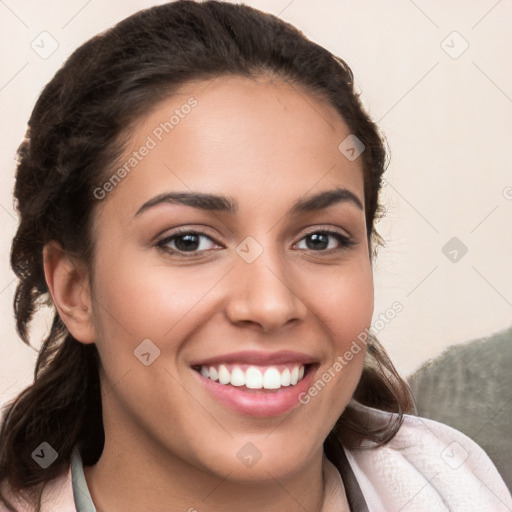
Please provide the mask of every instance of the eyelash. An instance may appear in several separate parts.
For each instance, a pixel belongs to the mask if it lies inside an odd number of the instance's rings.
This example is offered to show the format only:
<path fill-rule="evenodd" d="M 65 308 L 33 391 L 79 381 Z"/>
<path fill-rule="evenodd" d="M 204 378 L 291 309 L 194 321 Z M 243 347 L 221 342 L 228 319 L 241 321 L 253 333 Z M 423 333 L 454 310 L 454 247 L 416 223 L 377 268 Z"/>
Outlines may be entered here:
<path fill-rule="evenodd" d="M 220 246 L 217 241 L 203 231 L 199 231 L 187 229 L 182 229 L 175 232 L 157 242 L 158 247 L 168 253 L 173 254 L 178 254 L 186 258 L 195 257 L 206 251 L 185 251 L 170 249 L 167 246 L 168 243 L 179 237 L 187 234 L 203 236 Z M 311 252 L 331 254 L 334 252 L 346 250 L 357 243 L 352 239 L 336 231 L 328 229 L 318 229 L 304 234 L 299 242 L 311 235 L 320 233 L 332 236 L 337 239 L 341 246 L 336 249 L 325 249 L 317 251 L 310 249 L 305 249 Z"/>

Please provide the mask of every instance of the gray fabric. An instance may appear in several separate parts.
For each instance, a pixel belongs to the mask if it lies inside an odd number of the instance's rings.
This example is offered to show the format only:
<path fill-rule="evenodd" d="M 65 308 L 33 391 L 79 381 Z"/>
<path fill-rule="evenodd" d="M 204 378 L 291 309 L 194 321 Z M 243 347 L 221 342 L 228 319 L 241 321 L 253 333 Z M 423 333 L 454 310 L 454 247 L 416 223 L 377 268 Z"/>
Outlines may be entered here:
<path fill-rule="evenodd" d="M 75 504 L 77 512 L 97 512 L 88 489 L 83 469 L 82 460 L 78 449 L 76 446 L 72 455 L 71 465 L 72 479 L 73 492 Z"/>
<path fill-rule="evenodd" d="M 512 488 L 512 328 L 485 338 L 475 340 L 465 344 L 451 347 L 439 357 L 421 368 L 408 379 L 416 402 L 418 415 L 444 423 L 464 433 L 482 447 L 494 463 L 508 487 Z"/>

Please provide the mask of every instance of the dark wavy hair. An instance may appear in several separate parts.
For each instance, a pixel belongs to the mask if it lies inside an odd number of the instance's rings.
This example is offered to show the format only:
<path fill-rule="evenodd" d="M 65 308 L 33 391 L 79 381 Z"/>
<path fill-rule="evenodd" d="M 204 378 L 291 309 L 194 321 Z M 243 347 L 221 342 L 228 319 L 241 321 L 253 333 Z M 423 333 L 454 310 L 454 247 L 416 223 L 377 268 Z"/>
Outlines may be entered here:
<path fill-rule="evenodd" d="M 70 56 L 41 93 L 31 115 L 25 139 L 19 147 L 14 195 L 20 222 L 11 249 L 11 266 L 19 279 L 14 299 L 17 332 L 30 347 L 28 328 L 35 312 L 43 303 L 54 309 L 50 330 L 39 351 L 33 383 L 3 407 L 0 435 L 0 482 L 6 481 L 18 494 L 26 494 L 40 504 L 43 485 L 69 468 L 73 448 L 79 444 L 84 465 L 96 464 L 104 445 L 98 351 L 94 344 L 82 344 L 71 336 L 55 309 L 46 284 L 43 267 L 43 245 L 57 240 L 66 251 L 92 267 L 94 249 L 90 216 L 97 202 L 91 191 L 109 176 L 130 134 L 130 129 L 142 114 L 188 82 L 226 75 L 248 76 L 269 75 L 331 103 L 352 132 L 366 145 L 362 156 L 366 221 L 371 261 L 378 245 L 385 245 L 374 226 L 384 212 L 378 198 L 387 161 L 384 139 L 360 103 L 349 66 L 340 58 L 307 39 L 298 29 L 274 16 L 247 6 L 213 1 L 198 2 L 183 0 L 141 10 L 83 44 Z M 327 456 L 336 466 L 343 446 L 357 448 L 365 439 L 378 447 L 393 438 L 413 403 L 407 386 L 374 336 L 370 336 L 364 369 L 354 395 L 323 445 Z M 58 450 L 59 456 L 51 466 L 43 470 L 30 456 L 43 439 Z M 372 423 L 361 404 L 393 413 L 385 424 Z"/>

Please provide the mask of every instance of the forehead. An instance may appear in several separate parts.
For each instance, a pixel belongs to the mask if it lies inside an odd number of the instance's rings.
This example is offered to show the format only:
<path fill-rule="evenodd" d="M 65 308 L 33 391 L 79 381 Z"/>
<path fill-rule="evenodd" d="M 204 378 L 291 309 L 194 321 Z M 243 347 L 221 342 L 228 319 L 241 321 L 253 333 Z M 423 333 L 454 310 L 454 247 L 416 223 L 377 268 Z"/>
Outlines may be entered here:
<path fill-rule="evenodd" d="M 178 191 L 197 191 L 227 195 L 238 198 L 241 213 L 245 208 L 275 201 L 284 204 L 301 196 L 342 185 L 357 195 L 364 205 L 362 159 L 348 160 L 338 147 L 350 134 L 350 130 L 333 106 L 309 93 L 297 85 L 264 77 L 249 78 L 228 76 L 184 85 L 175 93 L 160 102 L 134 123 L 124 154 L 105 179 L 118 175 L 100 208 L 107 210 L 113 208 L 123 216 L 133 216 L 142 203 L 163 192 Z"/>

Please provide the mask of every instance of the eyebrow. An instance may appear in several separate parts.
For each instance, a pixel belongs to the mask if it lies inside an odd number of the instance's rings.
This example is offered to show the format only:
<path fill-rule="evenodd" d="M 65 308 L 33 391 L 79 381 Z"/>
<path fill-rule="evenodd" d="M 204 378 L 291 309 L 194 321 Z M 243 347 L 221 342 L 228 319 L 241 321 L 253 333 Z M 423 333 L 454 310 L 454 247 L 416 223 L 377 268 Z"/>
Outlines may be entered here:
<path fill-rule="evenodd" d="M 137 211 L 135 217 L 154 207 L 163 204 L 180 204 L 208 211 L 213 211 L 234 214 L 238 211 L 238 204 L 233 198 L 208 193 L 190 192 L 177 192 L 175 193 L 164 193 L 154 197 L 143 204 Z M 344 188 L 338 187 L 334 189 L 320 192 L 314 195 L 302 198 L 295 202 L 288 214 L 295 215 L 306 212 L 311 212 L 321 210 L 340 203 L 352 204 L 361 210 L 365 210 L 359 198 L 352 192 Z"/>

